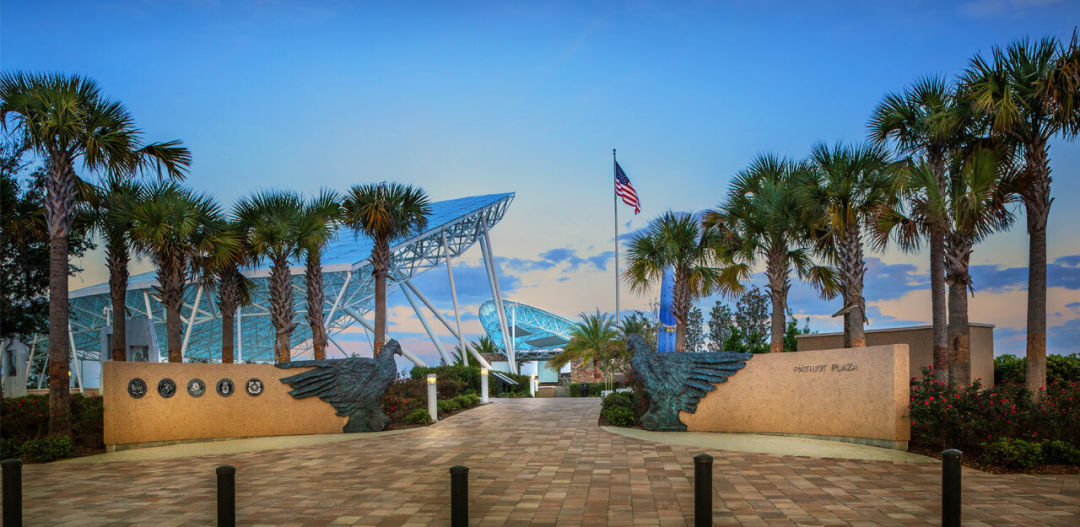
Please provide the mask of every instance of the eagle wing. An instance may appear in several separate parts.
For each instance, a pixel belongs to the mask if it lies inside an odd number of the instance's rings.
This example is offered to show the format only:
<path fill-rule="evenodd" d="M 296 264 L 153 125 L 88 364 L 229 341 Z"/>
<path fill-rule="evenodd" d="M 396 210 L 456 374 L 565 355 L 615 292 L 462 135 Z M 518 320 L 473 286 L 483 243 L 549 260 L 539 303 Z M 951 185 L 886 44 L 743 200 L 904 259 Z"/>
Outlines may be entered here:
<path fill-rule="evenodd" d="M 672 380 L 677 389 L 679 407 L 684 412 L 695 413 L 699 399 L 715 388 L 715 384 L 726 382 L 728 378 L 744 367 L 746 362 L 753 356 L 749 353 L 721 352 L 691 353 L 680 353 L 675 352 L 655 355 L 654 360 L 663 363 L 661 368 L 662 374 Z"/>
<path fill-rule="evenodd" d="M 288 394 L 298 399 L 316 396 L 335 407 L 338 416 L 350 416 L 363 402 L 371 387 L 370 384 L 378 378 L 379 374 L 375 359 L 354 357 L 345 359 L 296 361 L 278 364 L 278 368 L 296 368 L 313 367 L 314 369 L 280 379 L 284 383 L 289 384 L 292 389 Z"/>

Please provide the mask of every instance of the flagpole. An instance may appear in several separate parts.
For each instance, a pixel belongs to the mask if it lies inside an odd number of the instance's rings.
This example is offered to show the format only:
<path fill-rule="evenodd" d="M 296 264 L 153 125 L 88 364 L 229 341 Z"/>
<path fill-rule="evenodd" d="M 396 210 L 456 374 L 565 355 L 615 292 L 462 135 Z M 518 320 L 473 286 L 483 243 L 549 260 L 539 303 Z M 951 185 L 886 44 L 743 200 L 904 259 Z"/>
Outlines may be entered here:
<path fill-rule="evenodd" d="M 613 187 L 614 214 L 615 250 L 615 296 L 616 318 L 616 324 L 621 325 L 621 316 L 619 300 L 619 290 L 620 286 L 619 279 L 619 256 L 618 251 L 619 247 L 618 220 L 618 197 L 614 180 L 614 176 L 617 164 L 616 157 L 616 151 L 613 147 Z"/>

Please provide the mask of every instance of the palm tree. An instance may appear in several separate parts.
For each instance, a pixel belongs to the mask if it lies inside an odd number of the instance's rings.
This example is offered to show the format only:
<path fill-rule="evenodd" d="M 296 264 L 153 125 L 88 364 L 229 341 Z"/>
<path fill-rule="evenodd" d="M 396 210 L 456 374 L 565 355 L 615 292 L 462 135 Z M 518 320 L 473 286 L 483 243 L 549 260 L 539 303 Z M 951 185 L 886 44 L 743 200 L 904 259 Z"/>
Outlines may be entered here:
<path fill-rule="evenodd" d="M 287 191 L 263 191 L 241 200 L 236 206 L 234 212 L 235 220 L 242 225 L 254 255 L 267 257 L 271 263 L 269 282 L 271 319 L 276 331 L 275 344 L 275 360 L 278 364 L 291 361 L 290 342 L 292 332 L 298 324 L 294 322 L 294 300 L 289 260 L 299 254 L 299 218 L 305 206 L 303 198 L 298 193 Z"/>
<path fill-rule="evenodd" d="M 81 77 L 57 74 L 29 74 L 17 72 L 0 74 L 0 128 L 7 130 L 9 125 L 22 134 L 25 141 L 46 163 L 46 220 L 50 243 L 49 298 L 49 435 L 71 435 L 69 383 L 68 314 L 68 247 L 76 201 L 77 165 L 88 171 L 121 174 L 152 165 L 171 177 L 181 177 L 190 163 L 190 153 L 176 141 L 143 145 L 140 141 L 141 132 L 124 106 L 102 96 L 95 82 Z"/>
<path fill-rule="evenodd" d="M 238 309 L 251 304 L 255 284 L 242 273 L 241 267 L 250 265 L 255 259 L 242 225 L 235 221 L 229 221 L 224 228 L 229 235 L 224 241 L 215 245 L 212 252 L 200 262 L 199 268 L 203 286 L 207 289 L 218 293 L 218 306 L 222 320 L 221 363 L 234 363 L 235 319 Z"/>
<path fill-rule="evenodd" d="M 926 163 L 934 175 L 938 194 L 946 193 L 946 164 L 948 154 L 959 142 L 958 134 L 963 128 L 954 91 L 942 77 L 928 77 L 919 80 L 902 93 L 890 93 L 880 102 L 873 112 L 868 125 L 870 139 L 880 145 L 891 141 L 900 153 L 918 157 Z M 929 239 L 932 323 L 933 327 L 933 367 L 939 380 L 947 379 L 948 357 L 947 316 L 947 292 L 944 267 L 945 249 L 943 218 L 928 216 L 932 223 L 925 225 L 922 231 Z M 900 245 L 903 250 L 912 250 L 918 247 L 917 238 L 904 238 L 911 243 Z M 887 238 L 878 238 L 882 244 Z"/>
<path fill-rule="evenodd" d="M 634 311 L 623 318 L 620 330 L 623 338 L 625 339 L 632 335 L 640 335 L 647 343 L 655 343 L 656 335 L 656 326 L 642 311 Z"/>
<path fill-rule="evenodd" d="M 594 379 L 600 379 L 601 363 L 606 374 L 610 375 L 620 356 L 620 352 L 625 346 L 613 316 L 598 311 L 594 314 L 580 313 L 581 320 L 571 329 L 569 340 L 560 353 L 547 362 L 547 367 L 557 371 L 567 364 L 574 363 L 583 364 L 589 362 L 593 363 Z"/>
<path fill-rule="evenodd" d="M 232 242 L 218 205 L 208 195 L 197 193 L 172 182 L 161 182 L 148 188 L 144 199 L 133 207 L 130 213 L 131 238 L 136 248 L 148 255 L 157 267 L 157 291 L 166 310 L 166 330 L 169 362 L 183 362 L 180 319 L 186 285 L 197 273 L 197 267 L 202 259 L 212 255 L 223 258 L 226 253 L 220 248 Z"/>
<path fill-rule="evenodd" d="M 1025 163 L 1020 180 L 1020 196 L 1025 208 L 1029 238 L 1026 369 L 1027 388 L 1036 394 L 1046 383 L 1046 232 L 1051 203 L 1051 179 L 1049 161 L 1049 140 L 1056 136 L 1072 138 L 1080 131 L 1080 104 L 1077 97 L 1080 81 L 1080 51 L 1075 34 L 1068 46 L 1051 37 L 1034 42 L 1026 39 L 1013 42 L 1004 48 L 993 47 L 989 60 L 978 54 L 972 59 L 963 79 L 963 89 L 973 108 L 979 115 L 988 119 L 991 132 L 1018 147 Z"/>
<path fill-rule="evenodd" d="M 144 188 L 132 179 L 108 176 L 100 187 L 94 189 L 90 211 L 93 217 L 94 225 L 104 238 L 106 262 L 109 275 L 109 286 L 112 309 L 112 328 L 111 349 L 112 361 L 126 361 L 126 297 L 129 274 L 128 267 L 130 260 L 131 241 L 130 236 L 132 208 L 143 199 Z"/>
<path fill-rule="evenodd" d="M 631 287 L 633 292 L 645 292 L 651 284 L 661 279 L 665 269 L 674 267 L 674 277 L 672 310 L 676 323 L 676 351 L 685 351 L 687 317 L 693 300 L 709 294 L 714 290 L 720 278 L 720 272 L 714 265 L 713 257 L 716 240 L 716 229 L 704 228 L 698 218 L 691 214 L 668 211 L 652 221 L 645 231 L 637 234 L 628 241 L 628 266 L 622 277 Z"/>
<path fill-rule="evenodd" d="M 430 209 L 428 198 L 422 188 L 396 183 L 383 183 L 356 185 L 350 188 L 342 203 L 342 224 L 370 237 L 374 243 L 371 255 L 372 273 L 375 279 L 375 311 L 373 353 L 378 353 L 385 342 L 386 326 L 386 281 L 392 261 L 391 242 L 426 227 Z"/>
<path fill-rule="evenodd" d="M 887 152 L 879 146 L 866 145 L 854 147 L 839 145 L 832 148 L 820 143 L 813 147 L 810 159 L 810 166 L 802 191 L 806 193 L 806 202 L 815 209 L 811 217 L 820 219 L 815 234 L 817 251 L 833 264 L 844 304 L 841 310 L 832 316 L 844 315 L 844 348 L 865 347 L 865 300 L 863 296 L 863 280 L 866 270 L 863 246 L 863 227 L 872 225 L 874 214 L 888 201 L 891 185 Z"/>
<path fill-rule="evenodd" d="M 331 190 L 323 190 L 319 195 L 306 204 L 298 219 L 299 249 L 305 254 L 305 276 L 307 307 L 307 318 L 311 329 L 314 360 L 324 360 L 328 338 L 323 319 L 323 307 L 324 301 L 321 258 L 322 250 L 335 233 L 341 208 L 338 194 Z"/>
<path fill-rule="evenodd" d="M 806 167 L 770 154 L 763 154 L 754 159 L 749 167 L 736 176 L 727 199 L 718 210 L 706 212 L 705 225 L 718 230 L 716 246 L 725 265 L 720 275 L 718 288 L 730 296 L 741 292 L 753 266 L 764 260 L 771 303 L 771 330 L 770 353 L 782 352 L 786 323 L 787 297 L 790 286 L 790 273 L 793 266 L 799 276 L 820 291 L 823 298 L 831 298 L 837 289 L 832 270 L 814 263 L 804 247 L 809 242 L 810 222 L 807 209 L 798 190 L 798 182 L 805 178 Z"/>

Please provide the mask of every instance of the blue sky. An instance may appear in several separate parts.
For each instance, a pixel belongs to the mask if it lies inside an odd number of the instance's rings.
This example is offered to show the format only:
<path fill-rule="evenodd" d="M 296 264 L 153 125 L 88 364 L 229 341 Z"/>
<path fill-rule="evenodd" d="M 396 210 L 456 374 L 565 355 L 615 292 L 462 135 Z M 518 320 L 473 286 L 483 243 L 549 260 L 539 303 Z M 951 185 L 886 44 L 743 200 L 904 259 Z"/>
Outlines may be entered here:
<path fill-rule="evenodd" d="M 1024 36 L 1067 36 L 1080 18 L 1077 3 L 1041 0 L 910 1 L 882 7 L 873 2 L 827 2 L 813 6 L 784 2 L 567 2 L 563 3 L 469 2 L 460 4 L 249 1 L 32 2 L 7 0 L 0 5 L 0 68 L 78 73 L 95 78 L 107 94 L 126 102 L 150 140 L 182 139 L 195 156 L 189 183 L 229 205 L 251 189 L 288 187 L 307 192 L 387 179 L 422 185 L 434 199 L 514 190 L 518 197 L 493 235 L 506 296 L 572 317 L 580 311 L 613 310 L 610 149 L 614 147 L 644 202 L 641 216 L 622 208 L 623 232 L 640 228 L 665 209 L 696 211 L 717 206 L 732 176 L 760 151 L 803 157 L 815 141 L 863 140 L 867 115 L 882 96 L 926 74 L 957 75 L 973 54 Z M 1080 197 L 1080 152 L 1076 143 L 1053 142 L 1051 155 L 1056 201 L 1050 221 L 1050 351 L 1080 350 L 1080 243 L 1073 235 L 1080 223 L 1068 204 Z M 997 351 L 1022 352 L 1026 241 L 1021 218 L 1011 232 L 999 234 L 977 247 L 972 320 L 998 324 Z M 929 318 L 925 255 L 888 252 L 871 260 L 867 288 L 872 327 L 924 322 Z M 834 330 L 836 306 L 797 286 L 792 292 L 792 307 L 818 330 Z M 432 350 L 400 304 L 394 327 L 426 355 Z M 475 250 L 460 265 L 476 269 L 470 309 L 487 293 Z M 103 277 L 100 261 L 89 259 L 83 284 Z M 624 307 L 646 307 L 652 297 L 624 295 Z"/>

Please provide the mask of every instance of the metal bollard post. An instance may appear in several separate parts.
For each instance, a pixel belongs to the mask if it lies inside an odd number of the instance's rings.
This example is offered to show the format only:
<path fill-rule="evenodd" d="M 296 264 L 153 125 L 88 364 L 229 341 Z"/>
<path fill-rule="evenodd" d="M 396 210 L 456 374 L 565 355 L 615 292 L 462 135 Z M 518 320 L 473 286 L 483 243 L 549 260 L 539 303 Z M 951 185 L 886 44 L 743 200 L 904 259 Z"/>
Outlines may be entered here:
<path fill-rule="evenodd" d="M 22 510 L 22 488 L 21 471 L 23 463 L 20 459 L 11 458 L 2 461 L 2 483 L 3 527 L 23 527 Z"/>
<path fill-rule="evenodd" d="M 694 527 L 712 527 L 712 470 L 713 460 L 712 456 L 705 454 L 699 454 L 693 458 L 695 463 L 694 482 Z"/>
<path fill-rule="evenodd" d="M 452 527 L 468 527 L 468 474 L 469 470 L 466 466 L 454 466 L 449 469 L 451 476 L 451 523 Z"/>
<path fill-rule="evenodd" d="M 223 465 L 216 468 L 217 478 L 217 487 L 218 523 L 219 527 L 235 527 L 235 520 L 236 516 L 235 511 L 235 467 L 227 465 Z"/>
<path fill-rule="evenodd" d="M 942 452 L 942 527 L 961 527 L 961 499 L 962 495 L 961 482 L 961 450 L 949 449 Z"/>

